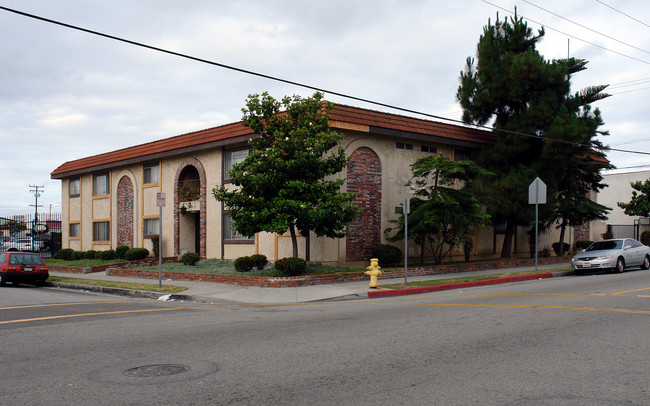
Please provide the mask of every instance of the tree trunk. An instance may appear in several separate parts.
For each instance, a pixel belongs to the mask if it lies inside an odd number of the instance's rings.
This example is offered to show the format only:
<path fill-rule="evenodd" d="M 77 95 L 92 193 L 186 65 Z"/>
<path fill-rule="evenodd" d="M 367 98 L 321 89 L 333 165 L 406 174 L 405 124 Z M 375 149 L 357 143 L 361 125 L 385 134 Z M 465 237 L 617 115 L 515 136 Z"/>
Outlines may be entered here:
<path fill-rule="evenodd" d="M 291 237 L 292 245 L 292 256 L 295 258 L 299 257 L 298 256 L 298 246 L 296 233 L 294 224 L 289 227 Z"/>
<path fill-rule="evenodd" d="M 501 258 L 511 258 L 512 246 L 513 239 L 515 227 L 515 220 L 510 215 L 506 221 L 506 227 L 502 249 Z"/>
<path fill-rule="evenodd" d="M 559 248 L 559 253 L 558 257 L 564 255 L 564 240 L 565 232 L 567 225 L 567 224 L 566 220 L 563 220 L 560 227 Z"/>

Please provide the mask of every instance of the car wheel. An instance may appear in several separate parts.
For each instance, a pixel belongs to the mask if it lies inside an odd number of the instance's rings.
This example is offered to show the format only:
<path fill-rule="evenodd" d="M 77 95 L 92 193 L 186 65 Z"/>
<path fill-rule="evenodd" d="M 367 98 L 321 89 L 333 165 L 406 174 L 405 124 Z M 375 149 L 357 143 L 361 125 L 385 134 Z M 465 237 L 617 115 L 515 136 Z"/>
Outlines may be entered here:
<path fill-rule="evenodd" d="M 4 286 L 6 285 L 6 281 L 0 274 L 0 286 Z"/>
<path fill-rule="evenodd" d="M 624 272 L 625 268 L 625 264 L 623 258 L 619 257 L 617 261 L 615 271 L 619 273 L 620 273 Z"/>
<path fill-rule="evenodd" d="M 646 255 L 644 259 L 643 263 L 641 267 L 643 270 L 647 270 L 650 269 L 650 257 Z"/>

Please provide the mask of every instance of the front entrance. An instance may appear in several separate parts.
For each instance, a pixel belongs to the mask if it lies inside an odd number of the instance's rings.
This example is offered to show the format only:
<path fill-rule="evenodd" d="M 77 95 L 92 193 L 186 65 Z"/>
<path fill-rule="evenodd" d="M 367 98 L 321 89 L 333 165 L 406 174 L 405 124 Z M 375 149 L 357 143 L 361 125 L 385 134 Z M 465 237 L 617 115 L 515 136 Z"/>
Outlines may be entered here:
<path fill-rule="evenodd" d="M 188 252 L 195 252 L 205 259 L 206 253 L 206 212 L 205 207 L 206 203 L 205 172 L 201 163 L 194 158 L 186 158 L 178 168 L 175 186 L 175 232 L 174 241 L 175 255 L 179 256 Z"/>

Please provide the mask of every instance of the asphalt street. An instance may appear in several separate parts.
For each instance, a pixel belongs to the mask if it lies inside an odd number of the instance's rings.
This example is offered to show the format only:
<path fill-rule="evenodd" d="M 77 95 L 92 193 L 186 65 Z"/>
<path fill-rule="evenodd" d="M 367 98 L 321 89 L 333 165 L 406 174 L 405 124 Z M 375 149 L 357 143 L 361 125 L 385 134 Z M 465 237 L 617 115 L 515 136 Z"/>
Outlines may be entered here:
<path fill-rule="evenodd" d="M 213 404 L 272 405 L 372 405 L 648 405 L 650 398 L 647 366 L 650 359 L 650 280 L 648 271 L 634 271 L 623 273 L 556 278 L 400 297 L 329 302 L 271 304 L 204 304 L 128 299 L 98 294 L 26 287 L 0 289 L 0 334 L 1 338 L 0 401 L 3 405 L 140 405 Z"/>

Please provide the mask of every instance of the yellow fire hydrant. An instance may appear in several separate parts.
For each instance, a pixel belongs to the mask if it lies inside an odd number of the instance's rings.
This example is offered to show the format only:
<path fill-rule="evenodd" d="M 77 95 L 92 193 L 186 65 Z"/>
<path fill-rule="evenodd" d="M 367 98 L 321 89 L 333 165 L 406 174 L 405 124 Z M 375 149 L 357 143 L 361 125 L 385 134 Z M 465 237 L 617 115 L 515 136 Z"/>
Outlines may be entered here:
<path fill-rule="evenodd" d="M 370 266 L 367 267 L 368 271 L 364 272 L 365 274 L 370 276 L 370 279 L 369 288 L 377 288 L 378 286 L 378 277 L 383 273 L 379 270 L 382 268 L 378 265 L 378 260 L 377 258 L 373 258 L 372 257 Z"/>

